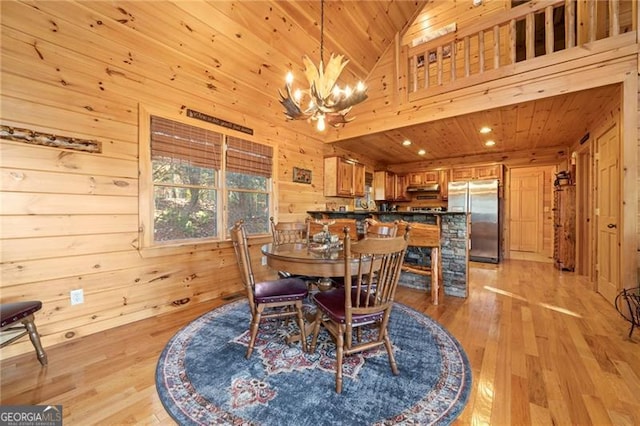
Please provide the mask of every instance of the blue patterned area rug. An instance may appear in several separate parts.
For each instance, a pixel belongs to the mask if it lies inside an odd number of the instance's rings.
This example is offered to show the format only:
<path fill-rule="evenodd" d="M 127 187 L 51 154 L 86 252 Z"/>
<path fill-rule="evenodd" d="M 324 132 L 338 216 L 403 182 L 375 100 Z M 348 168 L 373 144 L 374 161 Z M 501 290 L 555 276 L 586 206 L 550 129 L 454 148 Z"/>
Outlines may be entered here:
<path fill-rule="evenodd" d="M 218 308 L 198 318 L 179 331 L 169 342 L 159 358 L 156 371 L 156 386 L 163 405 L 176 422 L 182 425 L 198 424 L 265 425 L 410 425 L 449 424 L 458 416 L 466 404 L 471 387 L 471 373 L 467 357 L 458 341 L 434 320 L 404 305 L 396 303 L 392 312 L 389 328 L 400 373 L 397 377 L 392 374 L 385 348 L 345 357 L 343 391 L 340 395 L 335 392 L 335 345 L 325 330 L 320 335 L 315 354 L 302 353 L 299 344 L 287 345 L 284 341 L 285 335 L 296 333 L 297 329 L 293 320 L 285 327 L 281 320 L 261 324 L 255 349 L 250 359 L 245 359 L 248 338 L 249 308 L 245 299 Z"/>

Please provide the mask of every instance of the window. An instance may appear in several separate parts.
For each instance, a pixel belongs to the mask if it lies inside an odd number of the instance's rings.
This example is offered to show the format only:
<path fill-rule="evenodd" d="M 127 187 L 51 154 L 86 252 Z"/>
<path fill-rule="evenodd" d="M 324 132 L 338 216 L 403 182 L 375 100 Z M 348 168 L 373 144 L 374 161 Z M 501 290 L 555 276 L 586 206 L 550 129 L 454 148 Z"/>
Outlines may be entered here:
<path fill-rule="evenodd" d="M 270 200 L 269 194 L 272 165 L 272 151 L 271 147 L 232 137 L 227 137 L 225 185 L 227 194 L 229 225 L 241 219 L 245 219 L 247 234 L 261 234 L 269 232 Z"/>
<path fill-rule="evenodd" d="M 177 242 L 195 242 L 228 238 L 225 230 L 238 220 L 245 219 L 249 234 L 268 234 L 271 208 L 272 147 L 234 137 L 203 128 L 156 116 L 146 116 L 150 120 L 149 135 L 149 155 L 144 155 L 141 148 L 141 217 L 143 230 L 151 228 L 144 236 L 144 245 L 149 246 Z M 150 165 L 143 164 L 150 159 Z"/>

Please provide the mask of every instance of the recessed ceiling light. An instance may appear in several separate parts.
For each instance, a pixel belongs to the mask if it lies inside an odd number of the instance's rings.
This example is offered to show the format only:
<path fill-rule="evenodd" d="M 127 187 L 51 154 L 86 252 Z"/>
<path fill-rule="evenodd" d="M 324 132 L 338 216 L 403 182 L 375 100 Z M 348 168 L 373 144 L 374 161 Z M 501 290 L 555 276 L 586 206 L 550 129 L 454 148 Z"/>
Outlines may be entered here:
<path fill-rule="evenodd" d="M 490 147 L 495 145 L 495 141 L 491 140 L 489 140 L 485 142 L 485 146 Z"/>
<path fill-rule="evenodd" d="M 410 146 L 412 142 L 410 140 L 406 139 L 402 142 L 403 147 L 404 146 Z"/>
<path fill-rule="evenodd" d="M 481 134 L 486 134 L 491 132 L 492 130 L 491 128 L 487 126 L 484 126 L 479 130 Z"/>
<path fill-rule="evenodd" d="M 427 152 L 423 149 L 422 149 L 418 151 L 418 154 L 421 155 L 425 155 L 426 153 Z"/>

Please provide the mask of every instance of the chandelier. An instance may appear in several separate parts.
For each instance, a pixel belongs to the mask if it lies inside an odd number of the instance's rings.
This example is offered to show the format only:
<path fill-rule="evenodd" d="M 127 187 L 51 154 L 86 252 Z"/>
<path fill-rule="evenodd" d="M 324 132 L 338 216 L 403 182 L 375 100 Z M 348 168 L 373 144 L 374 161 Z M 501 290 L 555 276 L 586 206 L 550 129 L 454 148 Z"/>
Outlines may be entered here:
<path fill-rule="evenodd" d="M 304 73 L 309 85 L 309 90 L 292 90 L 293 76 L 291 70 L 286 75 L 285 95 L 279 89 L 280 102 L 285 109 L 285 115 L 288 120 L 302 120 L 315 121 L 317 130 L 324 131 L 327 124 L 338 127 L 352 121 L 354 117 L 348 118 L 346 116 L 353 106 L 367 99 L 367 89 L 363 83 L 359 81 L 354 90 L 348 86 L 340 88 L 337 81 L 342 71 L 349 61 L 345 59 L 343 55 L 331 55 L 325 68 L 323 61 L 324 45 L 324 0 L 321 0 L 320 59 L 318 68 L 305 54 L 303 61 L 305 68 Z M 306 110 L 300 105 L 307 105 Z"/>

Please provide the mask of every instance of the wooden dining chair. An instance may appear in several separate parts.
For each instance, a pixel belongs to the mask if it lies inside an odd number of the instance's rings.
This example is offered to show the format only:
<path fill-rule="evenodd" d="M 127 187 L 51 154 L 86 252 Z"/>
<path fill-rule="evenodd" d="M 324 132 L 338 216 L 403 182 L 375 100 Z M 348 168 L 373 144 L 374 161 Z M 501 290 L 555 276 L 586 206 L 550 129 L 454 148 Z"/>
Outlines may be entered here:
<path fill-rule="evenodd" d="M 241 277 L 248 299 L 251 316 L 250 339 L 246 354 L 247 359 L 252 355 L 261 319 L 297 317 L 297 320 L 301 335 L 302 350 L 306 352 L 306 340 L 302 304 L 308 293 L 307 284 L 300 278 L 288 278 L 259 282 L 255 282 L 246 232 L 242 221 L 238 221 L 231 229 L 231 237 Z"/>
<path fill-rule="evenodd" d="M 307 224 L 302 222 L 275 222 L 274 218 L 270 216 L 270 221 L 273 240 L 273 243 L 277 245 L 291 243 L 302 243 L 306 242 Z"/>
<path fill-rule="evenodd" d="M 365 238 L 373 237 L 378 238 L 388 238 L 395 237 L 397 233 L 398 227 L 398 221 L 390 222 L 381 222 L 376 220 L 372 218 L 365 218 L 364 221 L 364 232 Z"/>
<path fill-rule="evenodd" d="M 344 356 L 385 345 L 393 375 L 399 374 L 388 329 L 389 318 L 393 307 L 393 302 L 404 257 L 407 248 L 409 229 L 404 237 L 382 238 L 366 238 L 353 245 L 349 234 L 345 232 L 344 246 L 345 268 L 344 282 L 353 282 L 353 285 L 317 293 L 312 297 L 317 307 L 310 352 L 314 353 L 320 326 L 324 326 L 334 338 L 336 345 L 336 392 L 341 393 L 343 385 L 342 365 Z M 374 327 L 377 331 L 373 333 L 357 333 L 364 326 Z M 357 272 L 352 275 L 351 264 L 354 259 L 358 260 Z M 374 284 L 367 278 L 372 276 L 378 277 Z M 359 337 L 354 340 L 354 333 Z"/>
<path fill-rule="evenodd" d="M 270 216 L 270 220 L 273 242 L 273 244 L 278 245 L 284 244 L 303 243 L 307 243 L 307 224 L 302 222 L 278 222 L 276 223 L 274 218 Z M 306 281 L 313 280 L 317 280 L 313 277 L 310 277 L 292 274 L 287 271 L 278 271 L 278 276 L 281 278 L 288 278 L 295 277 L 300 278 Z"/>

